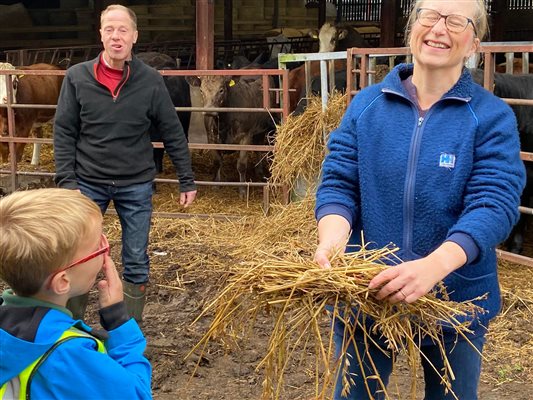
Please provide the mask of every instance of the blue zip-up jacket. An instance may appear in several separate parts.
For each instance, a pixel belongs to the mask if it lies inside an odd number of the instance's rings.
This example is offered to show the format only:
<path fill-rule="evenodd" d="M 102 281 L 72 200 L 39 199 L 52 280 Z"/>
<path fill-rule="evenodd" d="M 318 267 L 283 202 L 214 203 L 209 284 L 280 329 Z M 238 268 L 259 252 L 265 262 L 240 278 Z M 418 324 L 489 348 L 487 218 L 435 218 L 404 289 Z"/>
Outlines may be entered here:
<path fill-rule="evenodd" d="M 120 400 L 151 399 L 151 365 L 143 355 L 146 345 L 145 338 L 134 319 L 130 319 L 108 331 L 108 337 L 103 341 L 108 354 L 98 353 L 93 339 L 89 338 L 76 338 L 60 344 L 39 367 L 31 382 L 29 395 L 33 399 Z M 0 386 L 17 376 L 34 361 L 50 349 L 62 334 L 72 326 L 90 333 L 92 329 L 78 320 L 74 320 L 67 309 L 53 304 L 22 298 L 5 292 L 2 297 L 5 303 L 0 306 Z M 126 308 L 123 303 L 116 303 L 120 307 Z"/>
<path fill-rule="evenodd" d="M 353 233 L 350 243 L 359 243 L 362 229 L 365 241 L 379 248 L 392 243 L 399 247 L 398 256 L 405 261 L 424 257 L 451 238 L 460 238 L 461 245 L 471 243 L 476 251 L 464 250 L 477 256 L 446 277 L 444 282 L 453 301 L 465 301 L 487 294 L 487 298 L 475 302 L 487 311 L 478 318 L 484 324 L 498 313 L 501 305 L 495 247 L 507 237 L 519 216 L 518 208 L 525 181 L 525 169 L 519 155 L 520 145 L 516 119 L 510 107 L 500 99 L 473 82 L 469 72 L 465 69 L 457 83 L 422 118 L 402 83 L 412 73 L 413 65 L 402 64 L 394 68 L 381 83 L 365 88 L 351 102 L 338 129 L 331 133 L 328 145 L 329 151 L 323 166 L 322 177 L 316 196 L 316 219 L 328 214 L 342 214 L 351 224 Z"/>

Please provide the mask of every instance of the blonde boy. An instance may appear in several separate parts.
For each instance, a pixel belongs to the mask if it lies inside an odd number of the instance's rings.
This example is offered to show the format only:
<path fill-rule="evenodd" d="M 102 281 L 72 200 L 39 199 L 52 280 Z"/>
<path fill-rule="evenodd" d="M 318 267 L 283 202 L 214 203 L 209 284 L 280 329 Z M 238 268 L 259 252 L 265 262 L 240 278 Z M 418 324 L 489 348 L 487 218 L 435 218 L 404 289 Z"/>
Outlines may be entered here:
<path fill-rule="evenodd" d="M 135 320 L 129 318 L 124 304 L 121 280 L 109 255 L 109 245 L 102 231 L 102 215 L 98 206 L 79 192 L 66 189 L 41 189 L 16 192 L 0 200 L 0 277 L 11 288 L 3 293 L 0 302 L 0 399 L 23 398 L 28 394 L 33 398 L 78 399 L 113 398 L 150 399 L 151 366 L 143 354 L 146 342 Z M 66 305 L 70 298 L 86 293 L 93 287 L 101 270 L 104 276 L 97 284 L 101 323 L 107 333 L 98 335 L 80 320 L 74 320 Z"/>

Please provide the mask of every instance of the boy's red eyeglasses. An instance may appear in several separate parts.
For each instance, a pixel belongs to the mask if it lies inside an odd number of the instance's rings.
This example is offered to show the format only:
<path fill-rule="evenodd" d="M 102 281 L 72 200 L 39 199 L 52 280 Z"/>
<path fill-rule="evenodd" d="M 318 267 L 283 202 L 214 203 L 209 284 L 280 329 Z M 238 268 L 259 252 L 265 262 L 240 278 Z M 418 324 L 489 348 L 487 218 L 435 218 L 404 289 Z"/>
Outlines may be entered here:
<path fill-rule="evenodd" d="M 95 258 L 103 254 L 108 253 L 110 248 L 109 243 L 106 236 L 102 232 L 101 239 L 101 247 L 92 253 L 84 257 L 73 262 L 67 266 L 59 269 L 51 274 L 47 287 L 49 289 L 53 278 L 56 274 L 69 269 L 75 266 L 82 264 Z"/>

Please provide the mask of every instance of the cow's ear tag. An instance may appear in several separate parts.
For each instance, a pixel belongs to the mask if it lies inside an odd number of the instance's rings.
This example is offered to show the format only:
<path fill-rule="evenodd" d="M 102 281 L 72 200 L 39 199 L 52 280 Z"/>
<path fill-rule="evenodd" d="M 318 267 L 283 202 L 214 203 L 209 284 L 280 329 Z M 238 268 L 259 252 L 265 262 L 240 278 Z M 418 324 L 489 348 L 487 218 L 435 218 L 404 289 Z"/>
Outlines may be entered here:
<path fill-rule="evenodd" d="M 235 81 L 233 79 L 229 81 L 229 86 L 231 87 L 235 85 Z"/>

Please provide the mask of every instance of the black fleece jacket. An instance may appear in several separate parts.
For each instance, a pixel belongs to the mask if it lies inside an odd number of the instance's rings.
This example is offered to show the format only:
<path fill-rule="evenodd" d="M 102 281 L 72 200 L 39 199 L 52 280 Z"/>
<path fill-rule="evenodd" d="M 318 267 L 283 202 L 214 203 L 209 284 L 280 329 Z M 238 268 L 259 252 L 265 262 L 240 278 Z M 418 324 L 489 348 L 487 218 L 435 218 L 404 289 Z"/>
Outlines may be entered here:
<path fill-rule="evenodd" d="M 59 98 L 54 125 L 54 153 L 56 165 L 55 183 L 60 187 L 76 189 L 78 179 L 97 184 L 124 186 L 151 181 L 155 178 L 156 172 L 149 132 L 150 125 L 160 133 L 166 150 L 176 168 L 181 192 L 196 190 L 187 142 L 184 132 L 161 76 L 156 70 L 146 65 L 135 57 L 125 65 L 123 78 L 114 93 L 96 80 L 96 69 L 101 56 L 93 60 L 75 65 L 67 70 Z"/>

